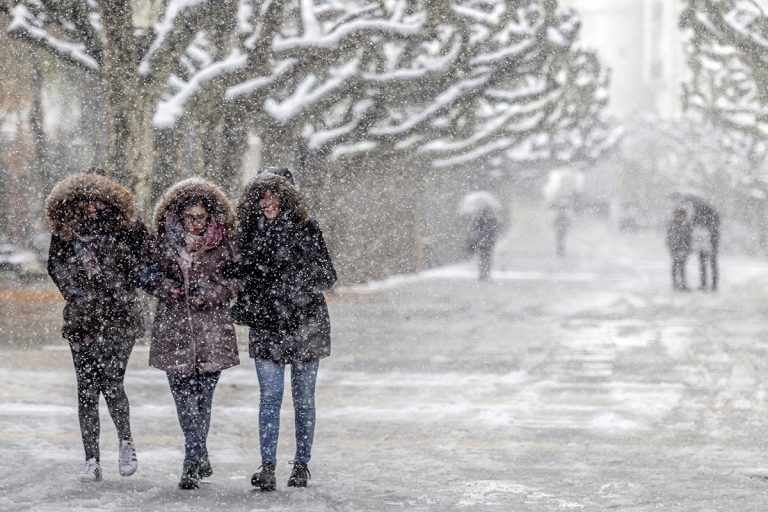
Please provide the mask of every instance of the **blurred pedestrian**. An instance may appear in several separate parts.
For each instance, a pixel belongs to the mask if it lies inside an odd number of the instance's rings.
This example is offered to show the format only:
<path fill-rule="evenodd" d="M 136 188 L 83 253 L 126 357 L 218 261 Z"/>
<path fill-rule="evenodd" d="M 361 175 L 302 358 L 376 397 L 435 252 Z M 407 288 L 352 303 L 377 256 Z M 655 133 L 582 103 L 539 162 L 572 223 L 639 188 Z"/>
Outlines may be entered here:
<path fill-rule="evenodd" d="M 44 203 L 52 232 L 48 263 L 48 272 L 65 299 L 63 335 L 69 342 L 77 380 L 78 414 L 86 461 L 80 479 L 87 481 L 102 480 L 99 444 L 100 433 L 99 394 L 103 395 L 118 435 L 118 471 L 123 476 L 131 476 L 137 469 L 138 464 L 130 424 L 130 406 L 123 384 L 127 364 L 136 339 L 144 333 L 136 290 L 136 274 L 140 263 L 138 257 L 147 234 L 144 224 L 137 217 L 132 194 L 124 187 L 99 174 L 91 172 L 67 178 L 56 185 Z"/>
<path fill-rule="evenodd" d="M 471 250 L 477 253 L 479 269 L 479 278 L 481 281 L 489 279 L 492 262 L 492 254 L 498 237 L 499 223 L 494 211 L 490 206 L 485 206 L 476 215 L 473 219 L 470 233 L 469 246 Z"/>
<path fill-rule="evenodd" d="M 166 372 L 181 429 L 185 439 L 185 455 L 179 487 L 183 489 L 196 489 L 200 480 L 213 474 L 207 447 L 214 392 L 222 370 L 240 364 L 234 328 L 229 315 L 229 302 L 236 294 L 238 283 L 227 276 L 225 270 L 236 258 L 234 243 L 234 215 L 229 201 L 220 189 L 208 181 L 193 178 L 178 183 L 165 192 L 155 208 L 155 232 L 148 246 L 146 280 L 148 291 L 159 299 L 152 327 L 149 364 Z"/>
<path fill-rule="evenodd" d="M 666 243 L 672 259 L 672 285 L 675 290 L 687 290 L 686 275 L 686 262 L 690 252 L 692 228 L 685 208 L 679 207 L 673 211 L 673 217 L 667 224 Z"/>
<path fill-rule="evenodd" d="M 286 178 L 270 173 L 261 173 L 247 186 L 238 205 L 238 238 L 243 258 L 236 274 L 245 282 L 232 310 L 235 321 L 249 326 L 249 355 L 254 359 L 260 389 L 259 434 L 261 461 L 260 471 L 252 475 L 251 484 L 265 492 L 276 489 L 276 457 L 284 383 L 285 365 L 291 365 L 291 386 L 295 416 L 296 450 L 288 486 L 305 487 L 310 476 L 308 467 L 313 443 L 316 417 L 315 402 L 315 387 L 320 359 L 329 356 L 331 351 L 330 320 L 323 292 L 333 286 L 337 277 L 319 225 L 309 214 L 304 198 Z"/>
<path fill-rule="evenodd" d="M 554 222 L 556 245 L 556 255 L 559 257 L 564 257 L 566 253 L 566 239 L 571 223 L 570 215 L 567 207 L 562 206 L 558 206 L 556 216 L 555 214 Z"/>
<path fill-rule="evenodd" d="M 268 166 L 264 168 L 258 173 L 261 175 L 266 173 L 275 175 L 283 178 L 290 184 L 296 188 L 298 188 L 298 186 L 293 175 L 293 173 L 288 167 L 282 166 Z"/>
<path fill-rule="evenodd" d="M 713 253 L 711 234 L 708 229 L 701 225 L 693 224 L 692 227 L 691 248 L 691 252 L 698 255 L 699 263 L 699 272 L 700 282 L 699 289 L 703 291 L 708 290 L 707 270 L 710 264 Z M 714 285 L 714 274 L 712 276 Z"/>
<path fill-rule="evenodd" d="M 716 208 L 707 202 L 701 201 L 693 203 L 693 214 L 691 222 L 694 227 L 699 227 L 703 228 L 708 232 L 709 240 L 708 248 L 709 252 L 705 255 L 704 262 L 700 261 L 700 269 L 703 281 L 702 282 L 703 288 L 707 289 L 706 276 L 706 267 L 709 267 L 711 271 L 711 291 L 717 291 L 719 277 L 718 266 L 718 256 L 720 233 L 720 215 Z M 707 236 L 701 231 L 703 237 Z M 701 258 L 702 253 L 699 253 Z"/>

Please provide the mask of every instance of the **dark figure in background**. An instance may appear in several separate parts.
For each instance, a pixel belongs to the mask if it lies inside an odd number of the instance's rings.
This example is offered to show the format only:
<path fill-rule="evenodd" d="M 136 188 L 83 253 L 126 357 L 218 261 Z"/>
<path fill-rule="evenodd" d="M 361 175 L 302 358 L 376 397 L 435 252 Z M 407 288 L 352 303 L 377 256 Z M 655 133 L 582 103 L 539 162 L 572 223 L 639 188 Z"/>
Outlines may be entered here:
<path fill-rule="evenodd" d="M 693 202 L 693 215 L 691 221 L 691 225 L 705 228 L 709 232 L 710 248 L 710 253 L 707 259 L 711 268 L 711 290 L 716 292 L 719 277 L 718 270 L 718 255 L 720 232 L 720 216 L 716 208 L 704 201 Z M 701 262 L 703 279 L 706 279 L 706 261 Z M 706 290 L 706 281 L 702 281 L 702 285 Z"/>
<path fill-rule="evenodd" d="M 278 176 L 284 178 L 289 184 L 298 189 L 299 188 L 294 178 L 293 173 L 288 167 L 280 166 L 269 166 L 262 169 L 259 173 L 261 175 L 266 174 L 270 174 Z"/>
<path fill-rule="evenodd" d="M 672 260 L 672 280 L 673 288 L 677 290 L 687 290 L 686 277 L 686 261 L 690 252 L 692 227 L 688 219 L 687 211 L 683 208 L 678 208 L 674 210 L 673 217 L 667 225 L 666 244 L 669 250 Z"/>
<path fill-rule="evenodd" d="M 558 207 L 554 222 L 556 245 L 556 255 L 559 257 L 564 257 L 566 253 L 565 241 L 571 224 L 571 219 L 567 208 L 563 207 Z"/>
<path fill-rule="evenodd" d="M 708 290 L 707 269 L 711 261 L 713 253 L 711 237 L 711 233 L 703 226 L 694 224 L 692 227 L 692 234 L 691 251 L 699 256 L 699 268 L 700 282 L 699 289 L 704 291 Z M 715 275 L 713 272 L 712 279 L 713 285 L 715 280 Z"/>
<path fill-rule="evenodd" d="M 261 470 L 252 475 L 251 484 L 263 491 L 273 491 L 276 485 L 275 469 L 286 364 L 291 366 L 291 387 L 295 417 L 296 449 L 288 487 L 305 487 L 310 476 L 308 466 L 310 460 L 315 428 L 315 387 L 320 360 L 331 354 L 331 330 L 329 314 L 323 291 L 331 288 L 337 277 L 319 225 L 309 214 L 304 198 L 287 179 L 270 172 L 260 174 L 245 189 L 237 210 L 239 239 L 242 260 L 235 273 L 245 283 L 231 311 L 236 322 L 249 326 L 249 355 L 254 359 L 260 393 L 259 416 L 259 431 Z"/>
<path fill-rule="evenodd" d="M 230 278 L 224 270 L 238 258 L 234 240 L 234 213 L 224 193 L 212 183 L 202 179 L 193 178 L 178 183 L 165 192 L 155 210 L 156 231 L 147 248 L 146 288 L 159 299 L 152 327 L 149 360 L 151 366 L 165 371 L 176 408 L 179 423 L 185 439 L 185 455 L 179 487 L 183 489 L 197 489 L 200 480 L 213 474 L 207 447 L 214 393 L 221 371 L 239 364 L 238 350 L 234 327 L 229 314 L 229 303 L 238 291 L 238 282 Z"/>
<path fill-rule="evenodd" d="M 480 281 L 489 279 L 491 267 L 493 250 L 498 237 L 499 223 L 492 208 L 488 207 L 484 207 L 473 220 L 470 235 L 469 245 L 471 250 L 477 253 L 478 257 L 479 271 L 479 277 Z"/>
<path fill-rule="evenodd" d="M 136 339 L 144 333 L 135 288 L 139 266 L 138 255 L 146 237 L 146 228 L 137 217 L 131 193 L 127 189 L 103 176 L 91 172 L 65 179 L 55 186 L 44 204 L 52 233 L 47 271 L 65 298 L 63 336 L 69 341 L 77 378 L 78 414 L 86 461 L 81 479 L 87 481 L 101 481 L 100 450 L 99 394 L 103 395 L 119 436 L 118 467 L 121 475 L 129 476 L 137 470 L 137 459 L 130 426 L 129 404 L 123 384 L 127 364 Z"/>

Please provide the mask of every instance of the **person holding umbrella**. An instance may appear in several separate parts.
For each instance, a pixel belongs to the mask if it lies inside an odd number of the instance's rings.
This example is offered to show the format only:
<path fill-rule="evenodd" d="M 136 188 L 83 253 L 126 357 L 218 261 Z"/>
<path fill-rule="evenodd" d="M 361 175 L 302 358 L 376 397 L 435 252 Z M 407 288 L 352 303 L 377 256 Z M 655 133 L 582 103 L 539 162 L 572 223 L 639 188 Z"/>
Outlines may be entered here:
<path fill-rule="evenodd" d="M 497 198 L 488 191 L 478 191 L 467 195 L 462 200 L 459 210 L 460 214 L 469 215 L 471 219 L 468 241 L 467 245 L 470 251 L 477 254 L 479 274 L 479 280 L 484 281 L 490 278 L 493 251 L 499 235 L 500 225 L 497 213 L 501 208 Z"/>

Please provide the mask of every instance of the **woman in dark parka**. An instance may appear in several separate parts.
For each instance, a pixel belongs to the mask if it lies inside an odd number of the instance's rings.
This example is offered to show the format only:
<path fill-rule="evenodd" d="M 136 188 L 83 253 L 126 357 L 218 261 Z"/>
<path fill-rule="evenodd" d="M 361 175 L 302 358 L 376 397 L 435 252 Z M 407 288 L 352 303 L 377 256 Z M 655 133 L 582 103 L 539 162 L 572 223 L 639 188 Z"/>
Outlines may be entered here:
<path fill-rule="evenodd" d="M 99 411 L 99 393 L 103 394 L 119 438 L 118 468 L 121 475 L 128 476 L 137 470 L 136 453 L 130 430 L 129 404 L 123 385 L 125 371 L 135 340 L 143 334 L 140 309 L 135 290 L 136 274 L 139 266 L 138 255 L 146 237 L 146 228 L 137 217 L 131 193 L 127 189 L 103 176 L 92 173 L 67 178 L 56 185 L 46 200 L 45 206 L 52 233 L 47 270 L 65 299 L 63 335 L 69 342 L 77 377 L 79 420 L 86 461 L 81 480 L 101 480 L 99 441 L 100 430 Z"/>
<path fill-rule="evenodd" d="M 291 382 L 296 424 L 296 453 L 288 486 L 305 487 L 309 478 L 308 463 L 310 458 L 315 426 L 315 407 L 314 396 L 319 360 L 330 355 L 331 345 L 328 309 L 322 291 L 330 288 L 336 282 L 336 274 L 318 223 L 309 216 L 304 200 L 296 188 L 286 179 L 270 172 L 261 174 L 246 187 L 238 207 L 238 237 L 242 260 L 237 269 L 244 286 L 233 308 L 233 315 L 238 322 L 249 326 L 249 355 L 254 358 L 260 387 L 259 433 L 262 463 L 261 470 L 253 475 L 251 484 L 267 492 L 275 489 L 275 468 L 285 365 L 291 364 Z"/>
<path fill-rule="evenodd" d="M 240 364 L 234 328 L 229 313 L 229 304 L 237 290 L 237 282 L 225 275 L 225 268 L 230 267 L 236 257 L 233 241 L 234 217 L 229 201 L 220 189 L 208 181 L 192 178 L 174 185 L 162 197 L 155 209 L 156 232 L 149 243 L 147 251 L 148 266 L 144 274 L 148 290 L 159 299 L 152 329 L 149 364 L 166 372 L 181 427 L 185 437 L 185 458 L 179 486 L 184 489 L 197 489 L 199 479 L 210 476 L 212 472 L 206 444 L 210 423 L 213 394 L 222 370 Z"/>

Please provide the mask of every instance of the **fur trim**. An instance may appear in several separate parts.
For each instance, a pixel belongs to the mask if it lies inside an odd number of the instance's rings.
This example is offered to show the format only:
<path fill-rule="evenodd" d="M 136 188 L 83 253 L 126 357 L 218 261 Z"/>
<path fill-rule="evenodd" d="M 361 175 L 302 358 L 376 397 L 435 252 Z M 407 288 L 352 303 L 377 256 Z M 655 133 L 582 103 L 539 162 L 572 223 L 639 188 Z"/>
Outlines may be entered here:
<path fill-rule="evenodd" d="M 47 218 L 52 232 L 66 241 L 72 239 L 72 232 L 75 215 L 75 203 L 85 198 L 97 200 L 116 209 L 122 217 L 121 223 L 127 230 L 134 224 L 137 218 L 133 195 L 128 189 L 104 176 L 88 173 L 70 177 L 58 182 L 46 199 L 44 204 Z"/>
<path fill-rule="evenodd" d="M 262 215 L 261 208 L 257 202 L 264 192 L 269 192 L 279 197 L 282 202 L 280 211 L 289 212 L 292 217 L 301 224 L 306 224 L 310 218 L 306 202 L 301 193 L 284 178 L 270 173 L 263 173 L 258 175 L 246 185 L 237 208 L 237 218 L 239 223 L 244 226 L 250 225 L 258 216 Z"/>
<path fill-rule="evenodd" d="M 209 213 L 215 216 L 220 223 L 225 226 L 229 233 L 233 233 L 235 228 L 235 216 L 230 202 L 223 190 L 210 181 L 196 177 L 181 181 L 170 187 L 159 200 L 154 211 L 154 225 L 157 232 L 162 233 L 166 228 L 166 216 L 178 203 L 191 196 L 201 196 L 209 198 L 214 205 L 214 211 Z"/>

